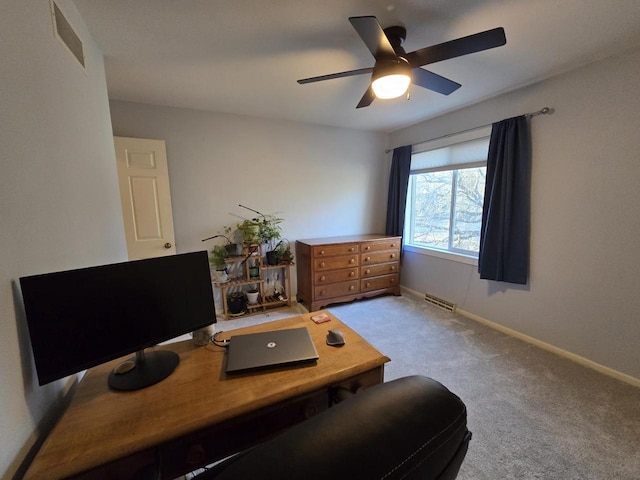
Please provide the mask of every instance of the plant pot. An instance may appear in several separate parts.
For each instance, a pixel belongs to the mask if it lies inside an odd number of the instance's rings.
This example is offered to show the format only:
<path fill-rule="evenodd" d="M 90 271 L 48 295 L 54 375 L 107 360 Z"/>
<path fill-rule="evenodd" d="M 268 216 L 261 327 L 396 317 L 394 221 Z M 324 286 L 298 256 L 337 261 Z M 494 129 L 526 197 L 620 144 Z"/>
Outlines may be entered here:
<path fill-rule="evenodd" d="M 248 304 L 253 305 L 251 304 L 256 304 L 258 303 L 259 291 L 257 290 L 251 289 L 253 290 L 249 290 L 246 292 Z"/>
<path fill-rule="evenodd" d="M 227 296 L 227 305 L 229 313 L 234 314 L 239 314 L 245 311 L 246 305 L 246 296 Z"/>
<path fill-rule="evenodd" d="M 237 250 L 238 252 L 237 244 L 226 244 L 224 247 L 226 251 L 227 255 L 232 256 L 237 256 Z"/>
<path fill-rule="evenodd" d="M 274 250 L 266 252 L 266 257 L 268 265 L 274 266 L 278 264 L 279 262 L 279 256 L 278 251 Z"/>
<path fill-rule="evenodd" d="M 214 282 L 219 283 L 225 283 L 228 281 L 228 277 L 226 269 L 222 270 L 215 270 L 214 275 Z"/>
<path fill-rule="evenodd" d="M 246 220 L 236 226 L 241 233 L 242 239 L 244 243 L 249 244 L 254 243 L 258 243 L 260 239 L 260 225 L 254 221 L 250 220 Z"/>
<path fill-rule="evenodd" d="M 256 279 L 260 277 L 259 267 L 255 266 L 257 267 L 250 267 L 249 270 L 249 275 L 251 279 Z"/>

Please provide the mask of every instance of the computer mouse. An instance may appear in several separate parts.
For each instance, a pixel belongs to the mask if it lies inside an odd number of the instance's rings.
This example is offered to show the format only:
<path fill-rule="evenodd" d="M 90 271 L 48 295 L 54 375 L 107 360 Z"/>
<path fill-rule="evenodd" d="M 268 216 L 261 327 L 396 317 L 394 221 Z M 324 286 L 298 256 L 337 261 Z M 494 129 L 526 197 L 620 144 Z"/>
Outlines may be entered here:
<path fill-rule="evenodd" d="M 339 330 L 328 330 L 327 338 L 326 339 L 326 343 L 331 346 L 340 346 L 345 344 L 343 333 Z"/>

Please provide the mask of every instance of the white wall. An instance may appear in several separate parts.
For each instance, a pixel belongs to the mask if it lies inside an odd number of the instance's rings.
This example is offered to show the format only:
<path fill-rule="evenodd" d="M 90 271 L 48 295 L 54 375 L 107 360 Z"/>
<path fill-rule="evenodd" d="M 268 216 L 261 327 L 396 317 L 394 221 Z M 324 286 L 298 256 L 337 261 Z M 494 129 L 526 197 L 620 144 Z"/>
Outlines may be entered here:
<path fill-rule="evenodd" d="M 233 226 L 244 218 L 251 218 L 254 214 L 237 206 L 242 204 L 266 214 L 278 212 L 284 218 L 283 235 L 293 243 L 296 239 L 362 233 L 378 233 L 384 231 L 389 163 L 389 157 L 385 152 L 387 135 L 348 129 L 333 128 L 219 113 L 110 101 L 114 135 L 166 140 L 169 168 L 177 251 L 182 252 L 212 247 L 218 239 L 202 244 L 201 240 L 222 231 L 224 225 Z M 297 292 L 296 275 L 292 269 L 292 291 Z"/>
<path fill-rule="evenodd" d="M 390 145 L 395 146 L 414 143 L 550 106 L 555 109 L 553 115 L 532 118 L 532 208 L 530 282 L 524 287 L 478 279 L 477 267 L 407 252 L 403 266 L 403 285 L 419 292 L 429 292 L 457 303 L 459 308 L 633 377 L 640 379 L 640 313 L 638 239 L 640 235 L 640 171 L 638 133 L 640 129 L 640 96 L 636 91 L 640 75 L 640 50 L 592 64 L 577 70 L 391 134 Z"/>
<path fill-rule="evenodd" d="M 21 276 L 89 265 L 126 260 L 126 253 L 118 193 L 102 55 L 93 43 L 73 4 L 67 1 L 58 2 L 85 44 L 88 68 L 86 73 L 54 37 L 48 1 L 4 0 L 0 7 L 0 59 L 0 110 L 2 118 L 0 133 L 0 271 L 2 287 L 0 293 L 0 478 L 11 478 L 18 470 L 39 431 L 57 412 L 64 381 L 59 381 L 40 388 L 37 383 L 19 290 L 15 284 Z"/>

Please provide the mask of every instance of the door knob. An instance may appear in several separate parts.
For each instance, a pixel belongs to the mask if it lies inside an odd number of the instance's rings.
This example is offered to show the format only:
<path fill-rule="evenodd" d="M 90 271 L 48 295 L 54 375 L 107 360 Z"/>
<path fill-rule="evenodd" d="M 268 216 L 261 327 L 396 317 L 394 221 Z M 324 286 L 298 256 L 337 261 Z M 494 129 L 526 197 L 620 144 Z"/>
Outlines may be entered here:
<path fill-rule="evenodd" d="M 172 248 L 172 244 L 168 242 L 164 244 L 164 248 L 167 249 L 168 249 Z"/>

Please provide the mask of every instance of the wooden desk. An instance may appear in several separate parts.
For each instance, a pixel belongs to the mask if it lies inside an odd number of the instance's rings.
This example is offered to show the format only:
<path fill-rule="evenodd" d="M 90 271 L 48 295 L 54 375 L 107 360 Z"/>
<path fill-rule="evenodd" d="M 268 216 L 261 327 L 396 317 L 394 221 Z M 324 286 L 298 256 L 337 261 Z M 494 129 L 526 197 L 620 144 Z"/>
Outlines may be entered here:
<path fill-rule="evenodd" d="M 179 353 L 181 361 L 174 373 L 156 385 L 134 392 L 116 392 L 109 389 L 107 383 L 108 374 L 122 359 L 90 369 L 80 383 L 68 408 L 43 445 L 26 474 L 25 479 L 57 478 L 108 479 L 134 478 L 139 468 L 160 463 L 162 467 L 162 478 L 173 478 L 259 442 L 329 407 L 329 390 L 334 387 L 345 387 L 353 391 L 383 382 L 384 364 L 390 360 L 330 313 L 331 317 L 332 321 L 318 325 L 312 322 L 309 314 L 222 333 L 218 338 L 228 338 L 232 335 L 306 326 L 317 348 L 319 359 L 316 364 L 277 368 L 259 372 L 229 375 L 224 374 L 225 349 L 211 345 L 199 347 L 188 341 L 161 346 Z M 346 345 L 339 348 L 327 346 L 324 339 L 329 328 L 339 328 L 345 335 Z M 218 330 L 225 328 L 218 323 Z"/>

